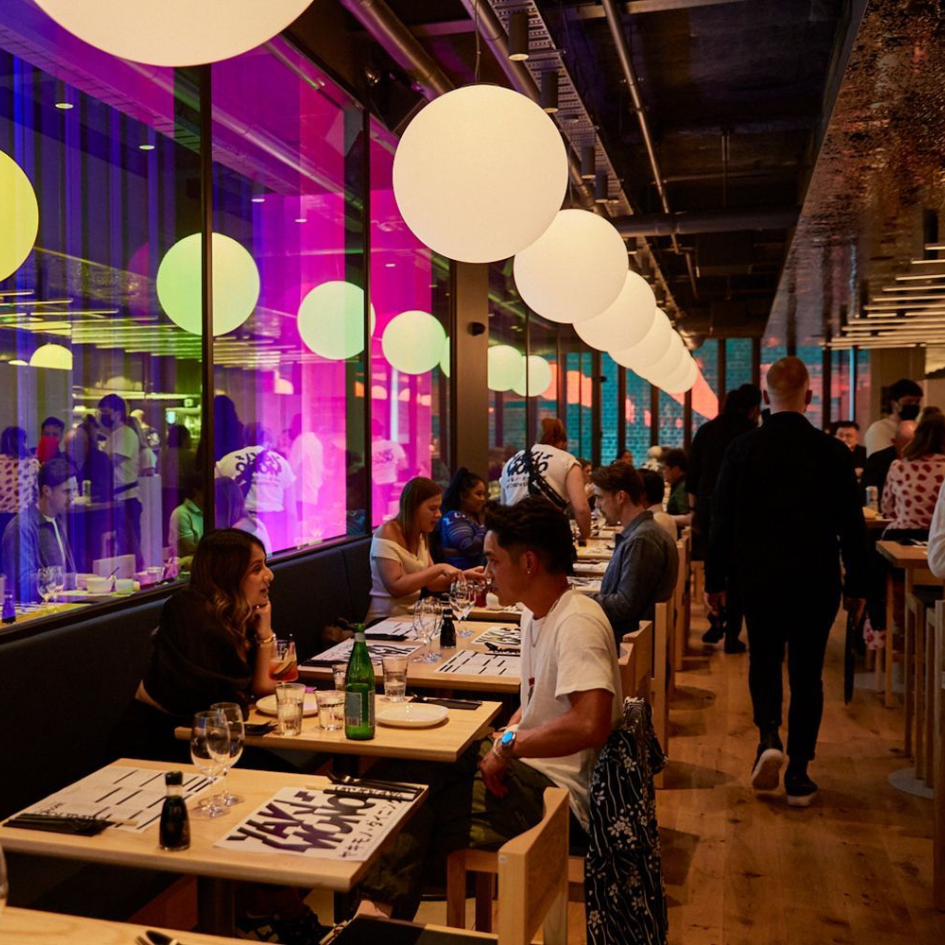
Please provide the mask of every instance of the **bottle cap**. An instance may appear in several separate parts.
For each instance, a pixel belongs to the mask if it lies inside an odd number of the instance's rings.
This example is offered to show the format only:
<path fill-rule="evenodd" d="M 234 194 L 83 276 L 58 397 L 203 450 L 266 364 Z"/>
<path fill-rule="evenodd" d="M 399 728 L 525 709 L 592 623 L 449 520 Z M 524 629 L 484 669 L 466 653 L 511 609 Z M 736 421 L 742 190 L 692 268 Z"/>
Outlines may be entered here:
<path fill-rule="evenodd" d="M 165 773 L 165 783 L 169 786 L 182 786 L 182 771 L 170 771 Z"/>

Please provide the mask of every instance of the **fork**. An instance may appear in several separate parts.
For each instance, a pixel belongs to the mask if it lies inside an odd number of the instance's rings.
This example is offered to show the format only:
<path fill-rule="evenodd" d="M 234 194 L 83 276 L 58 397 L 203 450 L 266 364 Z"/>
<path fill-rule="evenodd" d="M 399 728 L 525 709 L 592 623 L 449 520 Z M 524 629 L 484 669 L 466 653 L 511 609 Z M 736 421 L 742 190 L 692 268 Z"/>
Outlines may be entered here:
<path fill-rule="evenodd" d="M 381 789 L 395 792 L 419 794 L 423 789 L 416 786 L 378 780 L 356 778 L 349 774 L 340 775 L 330 770 L 326 776 L 335 785 L 357 788 L 370 788 Z"/>

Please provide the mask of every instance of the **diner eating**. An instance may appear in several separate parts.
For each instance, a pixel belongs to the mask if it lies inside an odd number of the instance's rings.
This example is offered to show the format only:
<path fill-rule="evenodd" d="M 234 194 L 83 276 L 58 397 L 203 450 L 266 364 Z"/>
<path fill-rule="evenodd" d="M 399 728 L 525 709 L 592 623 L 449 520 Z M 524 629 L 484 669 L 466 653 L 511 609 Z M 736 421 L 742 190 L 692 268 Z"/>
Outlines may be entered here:
<path fill-rule="evenodd" d="M 945 940 L 945 243 L 941 237 L 945 8 L 890 0 L 559 0 L 267 0 L 137 3 L 4 0 L 0 5 L 0 766 L 0 945 L 80 943 L 358 945 L 369 942 L 600 945 L 835 941 L 871 945 Z"/>

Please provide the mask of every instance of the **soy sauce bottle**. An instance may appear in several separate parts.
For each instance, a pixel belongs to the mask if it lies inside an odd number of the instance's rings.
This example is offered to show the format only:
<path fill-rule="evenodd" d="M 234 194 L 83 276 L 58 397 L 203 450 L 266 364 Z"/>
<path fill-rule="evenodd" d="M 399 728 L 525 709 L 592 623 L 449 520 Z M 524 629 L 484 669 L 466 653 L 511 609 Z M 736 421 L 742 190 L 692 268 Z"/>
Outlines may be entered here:
<path fill-rule="evenodd" d="M 441 648 L 455 648 L 457 642 L 456 631 L 453 619 L 452 609 L 449 607 L 444 607 L 440 631 L 439 643 Z"/>
<path fill-rule="evenodd" d="M 14 596 L 12 591 L 5 591 L 3 596 L 2 609 L 2 622 L 5 624 L 13 624 L 16 620 L 16 616 Z"/>
<path fill-rule="evenodd" d="M 190 829 L 187 809 L 182 793 L 182 771 L 172 771 L 165 774 L 165 781 L 167 794 L 162 808 L 159 831 L 159 844 L 161 849 L 169 851 L 180 851 L 188 849 L 190 845 Z"/>
<path fill-rule="evenodd" d="M 376 684 L 374 670 L 366 643 L 364 624 L 355 624 L 355 639 L 347 669 L 345 689 L 345 735 L 347 739 L 363 740 L 373 739 L 375 735 L 375 714 L 374 709 Z"/>

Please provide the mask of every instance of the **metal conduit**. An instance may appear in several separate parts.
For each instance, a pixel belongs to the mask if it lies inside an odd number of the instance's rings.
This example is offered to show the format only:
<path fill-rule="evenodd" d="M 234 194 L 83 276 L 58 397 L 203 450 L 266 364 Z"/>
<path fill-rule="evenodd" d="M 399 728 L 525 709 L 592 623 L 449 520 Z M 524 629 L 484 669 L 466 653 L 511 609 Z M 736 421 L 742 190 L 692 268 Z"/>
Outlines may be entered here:
<path fill-rule="evenodd" d="M 643 105 L 638 82 L 631 60 L 629 44 L 623 29 L 620 12 L 616 0 L 602 0 L 602 4 L 615 47 L 633 102 L 633 106 L 647 153 L 654 179 L 660 198 L 664 213 L 668 215 L 672 213 Z M 680 253 L 680 248 L 674 231 L 671 235 L 674 252 Z"/>

